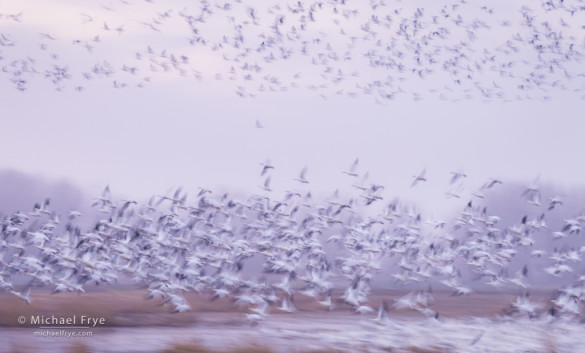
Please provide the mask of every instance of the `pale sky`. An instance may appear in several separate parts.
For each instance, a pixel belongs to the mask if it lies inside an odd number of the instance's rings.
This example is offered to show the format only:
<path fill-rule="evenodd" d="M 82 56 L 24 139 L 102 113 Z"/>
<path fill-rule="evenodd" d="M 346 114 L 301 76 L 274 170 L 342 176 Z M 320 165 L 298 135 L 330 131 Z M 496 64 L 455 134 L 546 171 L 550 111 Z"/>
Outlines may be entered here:
<path fill-rule="evenodd" d="M 83 7 L 73 1 L 4 1 L 0 6 L 0 32 L 16 44 L 0 48 L 0 64 L 9 71 L 15 58 L 33 58 L 36 65 L 47 71 L 54 65 L 66 65 L 72 76 L 59 92 L 43 74 L 29 77 L 26 91 L 17 90 L 6 71 L 0 77 L 2 128 L 0 168 L 70 182 L 95 195 L 108 183 L 115 195 L 140 199 L 181 186 L 194 193 L 199 186 L 247 195 L 259 192 L 261 164 L 269 157 L 275 168 L 271 176 L 274 198 L 290 187 L 327 195 L 338 189 L 351 191 L 352 179 L 342 173 L 359 156 L 358 173 L 369 172 L 369 181 L 384 185 L 387 202 L 397 195 L 414 200 L 438 214 L 454 202 L 445 198 L 452 170 L 467 173 L 465 193 L 473 192 L 491 177 L 528 183 L 540 175 L 540 181 L 568 187 L 585 187 L 585 167 L 580 158 L 582 133 L 585 129 L 580 78 L 568 79 L 562 69 L 550 74 L 546 82 L 553 82 L 557 75 L 567 89 L 535 89 L 518 99 L 514 85 L 494 74 L 481 72 L 481 80 L 509 87 L 506 99 L 484 99 L 476 94 L 472 99 L 461 99 L 467 93 L 449 90 L 440 72 L 428 80 L 407 79 L 402 85 L 407 92 L 425 91 L 421 100 L 413 100 L 411 94 L 398 95 L 394 100 L 381 100 L 372 95 L 335 95 L 338 90 L 346 92 L 386 71 L 358 65 L 361 55 L 353 62 L 339 64 L 345 70 L 363 72 L 359 77 L 344 76 L 343 81 L 320 91 L 302 88 L 273 93 L 257 91 L 259 78 L 247 87 L 243 79 L 229 80 L 232 63 L 222 60 L 222 55 L 236 56 L 237 50 L 192 47 L 185 38 L 189 29 L 179 23 L 179 11 L 194 13 L 198 6 L 185 7 L 185 2 L 155 3 L 133 1 L 129 6 L 117 1 L 87 2 Z M 146 72 L 149 65 L 138 63 L 141 77 L 152 77 L 143 87 L 135 87 L 142 81 L 121 68 L 136 63 L 135 50 L 144 52 L 149 45 L 154 51 L 189 55 L 187 74 Z M 289 78 L 299 72 L 303 86 L 326 80 L 301 55 L 267 67 L 263 74 Z M 508 4 L 496 1 L 494 28 L 484 32 L 484 40 L 495 41 L 509 37 L 510 27 L 495 26 L 505 20 L 523 18 Z M 81 73 L 106 60 L 115 67 L 112 77 L 84 79 Z M 335 47 L 337 29 L 330 18 L 317 23 L 314 32 L 329 38 Z M 160 32 L 152 31 L 142 22 L 152 19 L 166 8 L 173 9 L 168 24 L 160 24 Z M 569 27 L 563 27 L 565 38 L 572 37 L 583 48 L 583 30 L 571 21 Z M 428 182 L 410 188 L 414 176 L 426 167 Z M 294 180 L 305 165 L 310 185 L 301 187 Z M 400 2 L 387 2 L 409 14 L 417 7 Z M 266 19 L 268 5 L 256 2 L 258 16 Z M 441 7 L 420 1 L 428 16 Z M 534 2 L 534 11 L 538 20 L 548 15 Z M 256 96 L 243 98 L 234 93 L 239 87 Z M 433 88 L 444 91 L 445 100 L 427 93 Z M 354 50 L 361 54 L 371 42 L 361 41 Z M 76 40 L 96 46 L 92 51 L 72 42 Z M 466 21 L 481 15 L 478 3 Z M 267 20 L 256 29 L 259 33 L 272 24 Z M 509 54 L 513 60 L 522 60 L 522 52 Z M 23 11 L 19 22 L 8 16 Z M 525 98 L 527 94 L 535 97 L 550 96 L 549 100 Z M 572 74 L 578 75 L 578 65 L 571 63 Z M 348 20 L 348 31 L 360 27 Z M 221 38 L 216 31 L 209 31 L 210 37 Z M 563 11 L 560 16 L 579 22 Z M 115 84 L 128 84 L 124 89 L 114 88 Z M 255 128 L 257 119 L 265 128 Z M 85 13 L 94 18 L 87 24 Z M 42 37 L 44 32 L 57 39 Z M 365 6 L 361 16 L 368 16 Z M 124 26 L 119 34 L 114 28 Z M 527 69 L 520 64 L 518 72 Z M 74 88 L 84 86 L 80 93 Z"/>

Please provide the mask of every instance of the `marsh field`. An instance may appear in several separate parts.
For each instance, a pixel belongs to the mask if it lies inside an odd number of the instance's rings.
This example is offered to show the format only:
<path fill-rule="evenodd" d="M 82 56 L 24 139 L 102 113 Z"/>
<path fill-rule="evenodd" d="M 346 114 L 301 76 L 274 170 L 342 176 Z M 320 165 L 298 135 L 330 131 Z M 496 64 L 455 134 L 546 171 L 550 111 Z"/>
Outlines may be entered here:
<path fill-rule="evenodd" d="M 248 308 L 235 305 L 233 299 L 225 298 L 211 301 L 211 293 L 190 294 L 186 296 L 192 311 L 173 314 L 161 299 L 147 299 L 143 290 L 135 288 L 96 288 L 85 293 L 50 294 L 49 290 L 37 289 L 33 295 L 33 301 L 30 305 L 8 293 L 0 294 L 0 352 L 193 352 L 202 353 L 225 352 L 234 353 L 259 352 L 336 352 L 347 351 L 370 352 L 383 351 L 392 352 L 577 352 L 580 348 L 576 343 L 585 331 L 585 326 L 575 320 L 551 322 L 543 304 L 541 317 L 531 319 L 504 314 L 516 295 L 512 293 L 477 292 L 469 296 L 453 296 L 446 292 L 434 291 L 432 308 L 440 314 L 438 319 L 428 318 L 411 310 L 397 310 L 391 304 L 386 320 L 376 320 L 376 313 L 355 314 L 351 307 L 340 302 L 334 311 L 326 311 L 311 298 L 301 295 L 294 296 L 295 313 L 288 313 L 271 308 L 269 317 L 255 326 L 244 318 Z M 61 332 L 59 337 L 40 336 L 41 325 L 30 324 L 30 318 L 35 315 L 49 317 L 81 317 L 104 318 L 105 324 L 83 329 L 48 329 L 43 331 Z M 390 304 L 409 291 L 403 290 L 374 290 L 370 297 L 371 307 L 379 307 L 385 299 Z M 532 293 L 532 300 L 537 303 L 546 303 L 554 293 L 542 291 Z M 64 336 L 64 332 L 83 333 L 83 337 Z M 18 321 L 19 316 L 27 317 L 27 323 L 21 325 Z M 334 293 L 333 298 L 343 293 Z"/>

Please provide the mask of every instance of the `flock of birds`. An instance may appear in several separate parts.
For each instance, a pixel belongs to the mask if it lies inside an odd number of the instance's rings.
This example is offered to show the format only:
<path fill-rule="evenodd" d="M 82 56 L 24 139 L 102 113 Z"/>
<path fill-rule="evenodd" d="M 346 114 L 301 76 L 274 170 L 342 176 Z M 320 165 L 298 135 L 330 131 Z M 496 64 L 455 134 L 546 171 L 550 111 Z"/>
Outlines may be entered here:
<path fill-rule="evenodd" d="M 528 317 L 579 317 L 585 294 L 585 277 L 578 274 L 585 246 L 561 245 L 571 237 L 579 244 L 585 216 L 579 214 L 565 220 L 560 230 L 549 229 L 545 220 L 549 214 L 563 208 L 563 200 L 556 196 L 544 203 L 537 180 L 518 193 L 516 200 L 534 208 L 535 217 L 527 215 L 507 227 L 500 217 L 489 212 L 483 200 L 503 182 L 492 178 L 473 194 L 461 212 L 450 221 L 432 220 L 399 200 L 385 201 L 382 192 L 385 186 L 368 181 L 368 173 L 358 173 L 358 159 L 344 172 L 351 186 L 351 196 L 343 197 L 338 190 L 321 202 L 311 196 L 307 167 L 295 179 L 299 184 L 299 191 L 289 191 L 277 198 L 270 187 L 273 165 L 268 161 L 261 163 L 259 192 L 242 201 L 202 188 L 191 201 L 181 187 L 171 194 L 153 196 L 147 203 L 113 199 L 109 187 L 93 202 L 94 216 L 85 216 L 75 209 L 62 216 L 51 210 L 51 200 L 36 204 L 30 211 L 18 211 L 0 219 L 0 289 L 31 303 L 31 291 L 39 286 L 51 287 L 53 293 L 83 292 L 88 285 L 110 284 L 130 279 L 146 288 L 148 298 L 155 298 L 175 313 L 191 310 L 184 293 L 197 292 L 214 299 L 230 297 L 236 305 L 248 308 L 247 319 L 256 323 L 269 316 L 272 310 L 295 312 L 294 297 L 300 295 L 314 298 L 326 311 L 345 306 L 357 313 L 377 315 L 378 320 L 386 320 L 391 304 L 395 310 L 412 310 L 434 318 L 432 286 L 449 290 L 454 296 L 471 295 L 478 284 L 520 293 L 508 309 L 507 314 Z M 560 288 L 548 304 L 531 301 L 529 273 L 538 271 L 554 280 L 562 278 L 570 284 Z M 397 287 L 408 284 L 424 288 L 384 303 L 376 310 L 367 303 L 373 281 L 392 283 Z M 448 187 L 455 188 L 467 178 L 464 172 L 452 172 Z M 411 187 L 418 187 L 427 180 L 424 171 L 413 177 Z M 248 269 L 260 263 L 263 274 Z M 333 294 L 340 287 L 344 287 L 342 296 Z M 541 245 L 555 241 L 555 247 Z M 375 212 L 376 204 L 382 212 Z"/>
<path fill-rule="evenodd" d="M 584 75 L 581 69 L 585 40 L 585 5 L 579 0 L 543 0 L 523 3 L 493 2 L 480 3 L 463 0 L 444 5 L 383 0 L 364 2 L 345 0 L 280 1 L 259 4 L 249 0 L 225 1 L 201 0 L 174 7 L 151 0 L 142 1 L 113 0 L 98 2 L 73 14 L 63 10 L 53 17 L 45 15 L 47 23 L 39 25 L 25 11 L 0 9 L 0 72 L 16 89 L 24 91 L 43 78 L 58 90 L 70 89 L 82 92 L 92 87 L 91 81 L 101 80 L 116 88 L 147 86 L 164 74 L 178 77 L 226 81 L 241 97 L 251 97 L 268 92 L 283 92 L 300 88 L 312 90 L 324 96 L 349 96 L 370 95 L 380 102 L 404 96 L 417 100 L 430 96 L 450 100 L 473 99 L 500 100 L 549 99 L 558 91 L 584 93 Z M 71 23 L 66 32 L 59 32 L 63 22 Z"/>

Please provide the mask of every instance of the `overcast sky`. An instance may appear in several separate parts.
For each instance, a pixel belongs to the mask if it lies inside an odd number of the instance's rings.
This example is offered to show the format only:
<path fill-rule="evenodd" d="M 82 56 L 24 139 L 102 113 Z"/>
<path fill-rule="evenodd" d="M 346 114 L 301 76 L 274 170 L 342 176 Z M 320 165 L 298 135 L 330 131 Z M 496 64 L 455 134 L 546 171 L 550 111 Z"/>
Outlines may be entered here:
<path fill-rule="evenodd" d="M 552 90 L 546 94 L 550 99 L 514 99 L 516 92 L 508 92 L 511 99 L 442 99 L 430 95 L 416 101 L 408 94 L 386 102 L 364 94 L 353 97 L 319 92 L 309 89 L 298 89 L 274 93 L 254 92 L 255 96 L 243 98 L 234 93 L 243 82 L 228 80 L 229 70 L 217 80 L 225 66 L 214 52 L 194 48 L 181 36 L 184 29 L 177 25 L 161 26 L 161 33 L 150 31 L 138 18 L 151 18 L 163 8 L 174 8 L 175 19 L 184 7 L 178 2 L 166 5 L 136 1 L 127 6 L 113 1 L 81 5 L 65 1 L 4 1 L 0 6 L 2 33 L 17 43 L 12 47 L 0 47 L 4 68 L 15 58 L 32 57 L 38 66 L 64 65 L 77 74 L 59 91 L 42 74 L 30 79 L 26 91 L 17 90 L 9 75 L 0 76 L 2 127 L 0 168 L 73 183 L 95 195 L 108 183 L 114 195 L 143 198 L 181 186 L 194 193 L 199 186 L 245 194 L 257 193 L 262 182 L 260 163 L 269 158 L 275 167 L 271 185 L 276 196 L 293 187 L 326 195 L 338 188 L 349 189 L 353 180 L 343 173 L 356 158 L 360 159 L 358 173 L 369 172 L 369 181 L 384 185 L 387 198 L 397 195 L 422 201 L 437 213 L 449 203 L 445 197 L 452 171 L 463 171 L 468 175 L 465 192 L 475 191 L 490 177 L 529 183 L 540 175 L 540 181 L 570 187 L 585 187 L 585 166 L 580 159 L 585 121 L 582 116 L 583 99 L 570 90 Z M 152 80 L 142 87 L 135 86 L 138 81 L 121 70 L 126 47 L 145 49 L 144 42 L 160 50 L 188 53 L 201 78 L 151 73 Z M 114 76 L 98 81 L 85 82 L 79 73 L 88 65 L 108 59 L 116 67 Z M 270 73 L 311 72 L 312 68 L 303 61 L 272 67 Z M 446 86 L 436 81 L 410 81 L 403 84 L 412 91 Z M 101 36 L 95 50 L 80 49 L 69 43 L 78 38 L 89 42 L 97 33 Z M 306 165 L 310 184 L 300 187 L 293 180 Z M 428 181 L 411 189 L 413 177 L 425 168 Z M 510 29 L 493 27 L 489 32 L 490 38 L 505 37 Z M 500 4 L 501 21 L 518 14 L 508 11 L 510 6 Z M 575 25 L 566 35 L 584 39 L 581 30 Z M 351 78 L 334 88 L 350 90 L 353 86 Z M 9 15 L 21 12 L 19 21 L 10 20 Z M 94 19 L 88 24 L 82 14 L 90 14 Z M 117 84 L 129 83 L 124 89 L 113 88 Z M 123 31 L 117 34 L 113 28 L 123 25 Z M 48 33 L 57 39 L 46 39 L 41 33 Z M 321 31 L 331 30 L 325 22 Z M 50 49 L 39 49 L 44 42 Z M 257 119 L 264 128 L 256 128 Z M 377 75 L 371 70 L 363 75 Z"/>

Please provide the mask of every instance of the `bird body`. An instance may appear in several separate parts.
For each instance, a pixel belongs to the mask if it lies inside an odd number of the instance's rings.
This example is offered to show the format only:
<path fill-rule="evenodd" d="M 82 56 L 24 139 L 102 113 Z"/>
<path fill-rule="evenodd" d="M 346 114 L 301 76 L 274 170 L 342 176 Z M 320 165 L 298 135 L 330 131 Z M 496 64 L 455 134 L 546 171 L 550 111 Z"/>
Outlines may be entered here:
<path fill-rule="evenodd" d="M 293 179 L 303 184 L 307 184 L 310 182 L 306 179 L 307 167 L 304 167 L 301 171 L 299 176 L 300 177 Z"/>
<path fill-rule="evenodd" d="M 416 185 L 420 182 L 425 182 L 427 181 L 426 176 L 426 169 L 424 169 L 417 175 L 413 176 L 414 179 L 411 185 L 411 187 L 417 186 Z"/>
<path fill-rule="evenodd" d="M 31 287 L 30 285 L 26 287 L 21 291 L 20 292 L 16 291 L 10 291 L 10 293 L 23 300 L 28 304 L 31 304 L 32 301 L 30 297 Z"/>

